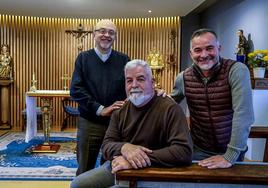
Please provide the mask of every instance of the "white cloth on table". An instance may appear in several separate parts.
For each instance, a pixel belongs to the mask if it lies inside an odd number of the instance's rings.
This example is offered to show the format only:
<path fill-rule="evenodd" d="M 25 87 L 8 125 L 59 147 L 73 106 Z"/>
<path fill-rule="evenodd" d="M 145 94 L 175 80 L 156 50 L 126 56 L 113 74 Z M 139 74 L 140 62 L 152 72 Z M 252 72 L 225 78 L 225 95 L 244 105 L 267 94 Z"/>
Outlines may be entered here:
<path fill-rule="evenodd" d="M 27 122 L 26 131 L 25 142 L 27 143 L 33 138 L 37 135 L 37 120 L 36 103 L 36 99 L 37 98 L 33 97 L 26 96 L 26 106 Z"/>

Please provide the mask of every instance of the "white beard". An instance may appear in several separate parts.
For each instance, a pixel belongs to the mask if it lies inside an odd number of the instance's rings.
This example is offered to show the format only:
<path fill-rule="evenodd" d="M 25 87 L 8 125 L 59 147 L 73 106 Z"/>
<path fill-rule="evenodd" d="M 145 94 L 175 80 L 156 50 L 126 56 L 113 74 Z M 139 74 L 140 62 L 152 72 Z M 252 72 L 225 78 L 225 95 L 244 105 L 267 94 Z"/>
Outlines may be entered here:
<path fill-rule="evenodd" d="M 219 58 L 218 60 L 216 57 L 207 56 L 209 57 L 203 58 L 202 58 L 203 60 L 208 61 L 210 62 L 206 64 L 201 64 L 201 65 L 196 62 L 197 65 L 201 70 L 206 71 L 210 70 L 216 63 L 214 62 L 219 62 Z M 201 58 L 200 59 L 201 61 Z"/>
<path fill-rule="evenodd" d="M 149 100 L 152 96 L 149 94 L 146 95 L 138 93 L 133 93 L 129 95 L 129 99 L 134 105 L 138 107 L 145 102 Z"/>
<path fill-rule="evenodd" d="M 202 65 L 197 65 L 201 68 L 200 69 L 205 71 L 210 70 L 213 66 L 215 64 L 206 64 Z"/>

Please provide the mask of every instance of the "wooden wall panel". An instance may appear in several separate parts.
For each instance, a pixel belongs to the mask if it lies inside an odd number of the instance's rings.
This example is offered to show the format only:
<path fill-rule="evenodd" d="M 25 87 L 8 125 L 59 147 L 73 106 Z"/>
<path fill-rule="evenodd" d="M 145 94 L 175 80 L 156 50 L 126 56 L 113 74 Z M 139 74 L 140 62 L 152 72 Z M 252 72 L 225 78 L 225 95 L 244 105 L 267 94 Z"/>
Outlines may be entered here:
<path fill-rule="evenodd" d="M 13 130 L 22 130 L 23 122 L 21 112 L 25 107 L 25 93 L 30 89 L 32 74 L 35 73 L 37 80 L 37 89 L 51 89 L 56 90 L 63 89 L 63 81 L 61 78 L 65 73 L 71 77 L 74 67 L 75 59 L 78 53 L 77 46 L 78 42 L 76 38 L 70 34 L 65 33 L 65 30 L 76 29 L 80 22 L 86 30 L 93 30 L 94 26 L 100 19 L 76 19 L 54 18 L 30 17 L 7 15 L 0 15 L 0 44 L 8 44 L 10 47 L 10 52 L 13 58 L 14 64 L 14 83 L 11 87 L 11 122 Z M 179 52 L 180 44 L 180 21 L 179 17 L 164 17 L 162 18 L 144 18 L 112 19 L 118 27 L 118 35 L 113 48 L 129 55 L 131 59 L 137 58 L 145 60 L 150 51 L 155 48 L 162 54 L 165 60 L 165 67 L 161 74 L 161 86 L 169 93 L 172 89 L 175 77 L 179 71 L 179 62 L 180 56 Z M 53 100 L 53 106 L 54 110 L 53 115 L 53 130 L 60 130 L 60 126 L 64 116 L 60 100 Z M 90 33 L 83 41 L 83 49 L 85 50 L 94 47 L 94 41 Z M 167 56 L 174 52 L 176 56 L 176 60 L 174 64 L 167 63 Z M 176 31 L 175 50 L 171 44 L 171 30 Z M 40 105 L 40 99 L 37 104 Z M 69 125 L 74 127 L 76 125 Z"/>

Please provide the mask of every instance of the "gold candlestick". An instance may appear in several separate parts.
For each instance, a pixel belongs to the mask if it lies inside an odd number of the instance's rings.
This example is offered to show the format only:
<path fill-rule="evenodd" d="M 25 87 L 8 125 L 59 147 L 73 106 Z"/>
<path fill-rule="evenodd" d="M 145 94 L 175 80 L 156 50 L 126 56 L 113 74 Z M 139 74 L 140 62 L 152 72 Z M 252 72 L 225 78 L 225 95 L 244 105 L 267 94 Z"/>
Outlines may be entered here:
<path fill-rule="evenodd" d="M 30 88 L 30 91 L 34 91 L 33 92 L 37 90 L 37 85 L 36 87 L 37 81 L 35 77 L 35 73 L 33 73 L 31 82 L 32 84 Z"/>
<path fill-rule="evenodd" d="M 64 74 L 63 77 L 60 78 L 64 81 L 64 87 L 63 87 L 65 91 L 69 89 L 68 88 L 67 80 L 70 80 L 70 76 L 69 78 L 68 74 Z"/>

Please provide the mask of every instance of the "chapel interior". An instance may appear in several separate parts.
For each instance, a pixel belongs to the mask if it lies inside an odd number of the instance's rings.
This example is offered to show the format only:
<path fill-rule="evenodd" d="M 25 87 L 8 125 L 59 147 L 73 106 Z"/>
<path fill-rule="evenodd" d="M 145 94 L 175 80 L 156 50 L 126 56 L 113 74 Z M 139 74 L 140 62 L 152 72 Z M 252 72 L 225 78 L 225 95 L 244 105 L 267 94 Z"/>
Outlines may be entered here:
<path fill-rule="evenodd" d="M 75 59 L 80 52 L 94 47 L 92 32 L 94 26 L 100 19 L 109 18 L 117 25 L 118 35 L 113 48 L 129 55 L 131 59 L 139 58 L 145 60 L 155 53 L 162 63 L 162 67 L 156 71 L 159 86 L 169 94 L 172 90 L 175 79 L 178 73 L 184 70 L 192 64 L 189 54 L 190 40 L 192 32 L 199 28 L 210 28 L 217 33 L 222 46 L 221 55 L 226 58 L 236 59 L 236 46 L 239 41 L 235 31 L 242 29 L 246 38 L 251 44 L 252 51 L 258 49 L 267 49 L 267 19 L 268 1 L 262 0 L 227 0 L 223 1 L 217 0 L 193 0 L 163 1 L 159 0 L 153 1 L 139 1 L 133 4 L 131 0 L 120 1 L 112 0 L 98 0 L 90 2 L 67 1 L 61 4 L 55 2 L 55 6 L 60 6 L 53 8 L 53 1 L 29 1 L 21 2 L 17 0 L 9 0 L 0 4 L 0 45 L 7 44 L 12 58 L 13 75 L 11 80 L 0 80 L 0 104 L 1 108 L 0 117 L 0 135 L 10 131 L 19 132 L 26 132 L 27 127 L 26 99 L 27 93 L 33 89 L 40 90 L 58 90 L 69 91 L 70 81 L 74 68 Z M 263 161 L 264 157 L 268 157 L 267 150 L 268 116 L 268 70 L 262 79 L 254 78 L 252 69 L 250 68 L 251 75 L 255 121 L 254 125 L 262 127 L 266 132 L 266 137 L 259 138 L 255 135 L 248 140 L 249 149 L 246 156 L 249 161 Z M 52 113 L 51 120 L 52 124 L 51 131 L 56 132 L 75 132 L 78 113 L 76 103 L 65 96 L 54 97 L 50 102 Z M 0 181 L 0 187 L 69 187 L 70 181 L 55 182 L 51 181 L 43 182 Z M 43 132 L 41 106 L 45 103 L 37 96 L 37 128 L 39 132 Z M 23 10 L 18 7 L 30 7 L 29 2 L 33 5 L 32 9 Z M 76 11 L 68 12 L 68 7 L 72 7 Z M 97 5 L 96 11 L 88 7 Z M 118 11 L 114 6 L 123 9 Z"/>

